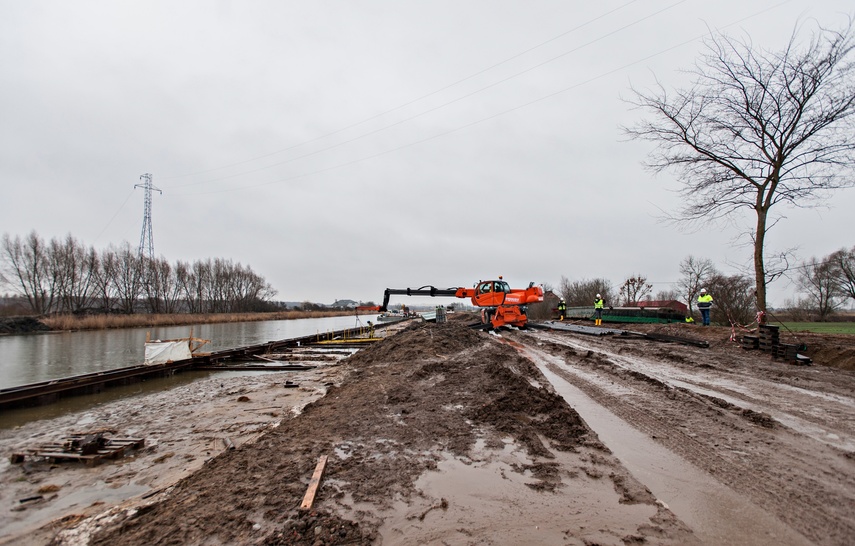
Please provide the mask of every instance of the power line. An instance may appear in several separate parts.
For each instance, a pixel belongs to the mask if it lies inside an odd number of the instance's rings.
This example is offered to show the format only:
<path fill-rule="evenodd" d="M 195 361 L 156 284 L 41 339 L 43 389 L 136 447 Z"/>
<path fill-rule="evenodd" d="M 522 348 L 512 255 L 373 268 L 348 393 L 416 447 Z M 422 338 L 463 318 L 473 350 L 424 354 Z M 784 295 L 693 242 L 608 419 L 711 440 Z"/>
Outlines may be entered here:
<path fill-rule="evenodd" d="M 461 101 L 551 63 L 611 36 L 615 35 L 687 1 L 688 0 L 680 0 L 675 3 L 615 30 L 558 55 L 491 83 L 468 93 L 416 114 L 336 144 L 327 147 L 266 166 L 218 178 L 175 186 L 177 188 L 192 186 L 243 176 L 292 162 L 322 153 L 362 139 L 413 120 Z"/>
<path fill-rule="evenodd" d="M 604 13 L 512 56 L 435 90 L 404 103 L 344 127 L 280 150 L 238 162 L 197 172 L 160 177 L 167 180 L 205 174 L 271 157 L 335 135 L 373 120 L 397 111 L 472 79 L 559 39 L 623 9 L 639 0 L 632 0 L 620 6 Z M 687 1 L 681 0 L 676 3 L 590 42 L 537 65 L 468 94 L 413 116 L 332 146 L 278 163 L 237 174 L 195 183 L 185 184 L 171 187 L 182 187 L 216 181 L 252 173 L 323 152 L 377 133 L 381 131 L 401 124 L 459 101 L 549 63 L 602 39 L 625 29 Z"/>
<path fill-rule="evenodd" d="M 126 198 L 101 231 L 95 238 L 95 242 L 97 242 L 103 234 L 112 223 L 127 203 L 133 194 L 135 190 L 131 189 Z"/>
<path fill-rule="evenodd" d="M 328 167 L 271 181 L 237 187 L 201 192 L 192 192 L 193 195 L 203 195 L 246 190 L 279 183 L 286 182 L 331 171 L 373 159 L 428 142 L 469 128 L 541 102 L 601 79 L 684 46 L 708 35 L 706 32 L 694 37 L 616 68 L 540 97 L 482 118 L 430 136 L 380 152 Z M 722 27 L 722 29 L 730 27 L 762 14 L 778 7 L 790 0 L 786 0 L 775 5 L 740 19 Z"/>

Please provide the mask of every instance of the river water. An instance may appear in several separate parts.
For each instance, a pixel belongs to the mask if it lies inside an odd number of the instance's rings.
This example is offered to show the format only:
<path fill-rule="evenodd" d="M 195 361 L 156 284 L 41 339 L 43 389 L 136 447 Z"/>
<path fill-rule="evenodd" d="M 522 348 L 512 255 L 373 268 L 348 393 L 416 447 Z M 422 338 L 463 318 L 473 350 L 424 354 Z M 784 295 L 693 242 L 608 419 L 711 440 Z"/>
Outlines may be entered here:
<path fill-rule="evenodd" d="M 93 372 L 110 370 L 144 363 L 144 346 L 147 331 L 151 333 L 151 339 L 172 339 L 189 337 L 192 328 L 193 337 L 211 340 L 200 351 L 209 352 L 259 344 L 366 325 L 367 320 L 376 321 L 376 315 L 362 315 L 357 318 L 351 315 L 325 318 L 212 324 L 165 327 L 107 330 L 0 336 L 0 388 L 6 388 Z"/>

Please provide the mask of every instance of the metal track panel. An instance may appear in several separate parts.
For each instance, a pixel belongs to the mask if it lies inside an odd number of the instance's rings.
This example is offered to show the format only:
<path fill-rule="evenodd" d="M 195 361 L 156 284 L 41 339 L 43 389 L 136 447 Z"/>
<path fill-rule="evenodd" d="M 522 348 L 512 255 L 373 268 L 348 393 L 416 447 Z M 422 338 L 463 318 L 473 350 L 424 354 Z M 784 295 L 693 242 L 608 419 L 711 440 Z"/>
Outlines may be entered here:
<path fill-rule="evenodd" d="M 578 325 L 552 321 L 546 321 L 541 323 L 529 324 L 531 327 L 573 332 L 589 335 L 603 336 L 608 335 L 617 335 L 630 338 L 642 338 L 656 341 L 671 342 L 694 346 L 704 348 L 708 348 L 710 344 L 706 341 L 686 337 L 655 333 L 648 333 L 636 332 L 625 330 Z"/>
<path fill-rule="evenodd" d="M 550 329 L 574 332 L 589 335 L 601 336 L 610 335 L 624 335 L 628 333 L 623 330 L 590 326 L 585 326 L 566 323 L 553 321 L 544 321 L 546 322 L 528 325 L 538 327 L 542 327 Z"/>

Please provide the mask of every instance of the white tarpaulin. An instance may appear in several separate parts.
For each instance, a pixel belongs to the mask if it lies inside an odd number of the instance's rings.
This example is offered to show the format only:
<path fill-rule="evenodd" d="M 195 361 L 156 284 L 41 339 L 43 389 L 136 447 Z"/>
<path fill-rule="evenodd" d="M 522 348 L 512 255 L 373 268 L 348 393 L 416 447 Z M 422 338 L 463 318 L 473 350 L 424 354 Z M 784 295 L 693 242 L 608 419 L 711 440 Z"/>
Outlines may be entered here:
<path fill-rule="evenodd" d="M 184 360 L 192 358 L 188 340 L 178 340 L 174 341 L 154 341 L 145 343 L 145 364 L 147 365 L 167 363 L 165 362 Z"/>

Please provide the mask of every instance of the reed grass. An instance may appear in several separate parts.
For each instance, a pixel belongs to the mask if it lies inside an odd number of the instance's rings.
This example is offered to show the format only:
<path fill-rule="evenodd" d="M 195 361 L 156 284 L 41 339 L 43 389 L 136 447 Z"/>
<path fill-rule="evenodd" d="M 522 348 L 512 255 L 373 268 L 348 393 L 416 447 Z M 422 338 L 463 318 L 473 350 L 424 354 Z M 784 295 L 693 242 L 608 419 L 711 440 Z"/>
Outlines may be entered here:
<path fill-rule="evenodd" d="M 333 317 L 353 314 L 353 311 L 311 311 L 291 310 L 286 311 L 263 313 L 228 313 L 206 314 L 144 314 L 122 315 L 89 315 L 85 316 L 65 315 L 58 315 L 42 318 L 41 321 L 53 330 L 64 331 L 117 329 L 126 328 L 173 326 L 234 322 L 243 322 Z"/>

